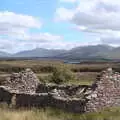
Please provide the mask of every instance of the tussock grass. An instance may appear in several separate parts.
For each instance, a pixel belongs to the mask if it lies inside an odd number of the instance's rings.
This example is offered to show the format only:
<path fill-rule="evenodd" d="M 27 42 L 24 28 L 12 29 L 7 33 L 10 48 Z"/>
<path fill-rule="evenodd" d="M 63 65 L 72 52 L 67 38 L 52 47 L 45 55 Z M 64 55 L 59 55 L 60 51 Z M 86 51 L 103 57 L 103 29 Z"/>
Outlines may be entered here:
<path fill-rule="evenodd" d="M 56 117 L 58 116 L 54 117 L 51 116 L 47 113 L 49 112 L 44 112 L 44 110 L 39 110 L 41 111 L 37 110 L 15 110 L 17 111 L 13 110 L 11 110 L 5 109 L 7 110 L 3 109 L 5 110 L 0 109 L 0 120 L 61 120 Z"/>
<path fill-rule="evenodd" d="M 68 113 L 60 110 L 48 108 L 44 109 L 37 110 L 39 109 L 23 110 L 13 110 L 8 108 L 4 105 L 0 105 L 0 120 L 120 120 L 120 108 L 115 108 L 107 109 L 103 111 L 97 113 L 79 114 Z M 18 72 L 23 69 L 29 67 L 33 69 L 41 79 L 46 80 L 45 82 L 49 82 L 46 77 L 47 76 L 51 75 L 52 72 L 56 66 L 63 66 L 64 64 L 59 61 L 58 62 L 48 61 L 27 60 L 22 61 L 22 60 L 20 61 L 0 61 L 0 75 L 1 73 L 0 79 L 1 77 L 0 81 L 3 80 L 3 73 L 6 75 L 12 72 Z M 99 72 L 107 67 L 113 66 L 116 67 L 117 71 L 120 71 L 120 62 L 119 64 L 112 65 L 114 64 L 89 64 L 71 65 L 64 65 L 66 66 L 71 70 L 77 73 L 73 73 L 77 76 L 78 76 L 76 80 L 74 79 L 67 82 L 67 84 L 86 84 L 88 85 L 92 83 L 98 73 L 96 72 Z M 82 74 L 78 74 L 81 72 L 82 72 Z"/>
<path fill-rule="evenodd" d="M 34 109 L 30 110 L 16 110 L 4 109 L 0 109 L 0 120 L 120 120 L 120 108 L 113 108 L 107 109 L 103 111 L 96 113 L 79 114 L 69 113 L 56 109 L 46 108 L 47 109 L 42 109 L 38 110 Z"/>

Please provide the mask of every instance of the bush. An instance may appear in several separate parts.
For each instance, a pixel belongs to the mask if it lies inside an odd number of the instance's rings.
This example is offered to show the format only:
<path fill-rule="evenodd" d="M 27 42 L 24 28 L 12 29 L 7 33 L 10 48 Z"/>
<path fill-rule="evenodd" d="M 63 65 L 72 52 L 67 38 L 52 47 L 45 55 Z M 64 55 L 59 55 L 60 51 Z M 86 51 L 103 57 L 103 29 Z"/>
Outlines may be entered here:
<path fill-rule="evenodd" d="M 75 79 L 75 77 L 71 71 L 70 72 L 70 68 L 69 70 L 68 68 L 64 66 L 59 66 L 61 67 L 57 67 L 55 68 L 51 77 L 51 82 L 53 82 L 57 84 L 59 84 L 67 82 L 73 79 Z"/>

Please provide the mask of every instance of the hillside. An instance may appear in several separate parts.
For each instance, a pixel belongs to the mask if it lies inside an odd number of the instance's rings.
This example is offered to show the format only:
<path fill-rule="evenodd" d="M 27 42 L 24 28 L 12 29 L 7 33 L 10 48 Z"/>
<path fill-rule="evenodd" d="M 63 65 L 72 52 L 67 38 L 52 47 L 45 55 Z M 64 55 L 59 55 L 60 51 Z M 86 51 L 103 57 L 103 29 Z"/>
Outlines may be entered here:
<path fill-rule="evenodd" d="M 59 56 L 56 56 L 63 59 L 102 59 L 102 58 L 106 59 L 111 58 L 110 54 L 112 51 L 113 53 L 115 48 L 111 47 L 112 46 L 101 45 L 98 45 L 94 46 L 89 46 L 77 47 L 72 49 L 66 53 L 64 53 Z"/>
<path fill-rule="evenodd" d="M 0 51 L 0 57 L 8 57 L 12 55 L 6 52 Z"/>
<path fill-rule="evenodd" d="M 27 58 L 32 57 L 49 58 L 56 59 L 73 60 L 94 60 L 99 59 L 97 60 L 102 59 L 120 59 L 120 47 L 114 47 L 106 45 L 92 45 L 90 46 L 84 46 L 76 47 L 72 49 L 68 50 L 62 50 L 64 49 L 59 50 L 55 49 L 50 49 L 38 48 L 31 50 L 21 51 L 15 54 L 11 54 L 13 55 L 4 52 L 0 52 L 0 57 L 11 57 L 15 58 L 17 57 L 21 58 L 20 57 L 24 58 L 29 57 Z"/>
<path fill-rule="evenodd" d="M 37 48 L 36 49 L 24 51 L 19 52 L 13 55 L 13 57 L 53 57 L 62 53 L 65 53 L 65 50 L 54 50 L 52 49 L 48 50 L 50 49 Z"/>

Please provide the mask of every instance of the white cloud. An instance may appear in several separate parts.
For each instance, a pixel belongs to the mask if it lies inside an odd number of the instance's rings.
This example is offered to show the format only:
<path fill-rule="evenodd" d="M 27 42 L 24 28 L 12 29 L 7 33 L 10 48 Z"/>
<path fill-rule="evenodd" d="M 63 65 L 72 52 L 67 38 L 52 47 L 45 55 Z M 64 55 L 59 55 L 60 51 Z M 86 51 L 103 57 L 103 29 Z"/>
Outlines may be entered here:
<path fill-rule="evenodd" d="M 33 34 L 28 37 L 28 40 L 40 41 L 43 40 L 43 42 L 47 42 L 56 41 L 60 40 L 59 41 L 63 39 L 62 36 L 57 35 L 53 35 L 49 33 L 42 33 L 38 34 Z"/>
<path fill-rule="evenodd" d="M 24 36 L 24 40 L 27 36 L 25 35 L 28 34 L 29 30 L 33 28 L 37 29 L 41 28 L 42 24 L 42 22 L 38 19 L 32 16 L 25 15 L 21 14 L 17 14 L 13 12 L 9 12 L 5 11 L 4 12 L 0 12 L 0 35 L 2 36 L 4 35 L 5 37 L 5 35 L 9 37 L 16 37 L 16 39 L 22 36 L 22 39 Z"/>
<path fill-rule="evenodd" d="M 105 36 L 105 35 L 101 37 L 101 42 L 105 44 L 111 44 L 109 45 L 119 46 L 120 44 L 120 32 L 116 32 L 115 34 L 110 34 Z"/>
<path fill-rule="evenodd" d="M 70 9 L 67 9 L 63 7 L 59 8 L 58 8 L 55 14 L 56 14 L 55 20 L 58 21 L 65 20 L 63 21 L 70 20 L 72 19 L 74 15 L 74 11 Z"/>
<path fill-rule="evenodd" d="M 41 27 L 42 23 L 36 18 L 32 16 L 25 15 L 21 14 L 17 14 L 12 12 L 4 11 L 5 12 L 0 12 L 0 25 L 9 25 L 13 27 L 29 28 L 37 28 Z"/>
<path fill-rule="evenodd" d="M 20 34 L 17 36 L 13 36 L 9 37 L 5 36 L 1 36 L 0 41 L 0 50 L 6 51 L 11 53 L 20 51 L 24 50 L 33 49 L 37 47 L 52 48 L 51 46 L 54 46 L 55 48 L 59 48 L 62 46 L 58 44 L 61 43 L 63 38 L 61 36 L 48 33 L 31 34 L 26 33 L 25 35 L 25 32 L 22 36 L 22 33 L 20 36 Z"/>
<path fill-rule="evenodd" d="M 59 35 L 55 35 L 50 33 L 42 33 L 38 32 L 39 30 L 41 28 L 42 24 L 42 22 L 38 19 L 35 17 L 21 14 L 13 13 L 15 12 L 10 12 L 4 11 L 6 12 L 0 12 L 0 50 L 8 51 L 11 52 L 15 52 L 26 49 L 31 49 L 36 47 L 37 46 L 49 45 L 49 43 L 51 47 L 52 46 L 51 44 L 57 43 L 58 40 L 60 42 L 63 38 L 63 37 Z M 33 29 L 37 32 L 29 32 Z"/>
<path fill-rule="evenodd" d="M 57 19 L 61 21 L 66 21 L 70 22 L 76 26 L 76 29 L 82 31 L 82 32 L 91 33 L 93 34 L 94 33 L 98 35 L 101 39 L 101 41 L 104 37 L 105 36 L 112 36 L 113 41 L 114 39 L 114 37 L 120 38 L 120 36 L 117 34 L 120 34 L 120 1 L 118 0 L 77 0 L 78 2 L 78 3 L 77 7 L 73 9 L 69 9 L 65 8 L 61 10 L 61 8 L 58 8 L 56 11 L 56 13 L 60 13 L 56 15 Z"/>
<path fill-rule="evenodd" d="M 23 32 L 20 33 L 19 31 L 19 34 L 15 33 L 10 35 L 9 38 L 13 39 L 22 40 L 29 42 L 33 41 L 36 42 L 48 42 L 55 41 L 59 41 L 63 39 L 63 37 L 59 35 L 55 35 L 50 33 L 31 33 L 28 31 L 24 31 L 26 32 L 21 33 Z"/>
<path fill-rule="evenodd" d="M 60 0 L 60 2 L 64 2 L 73 3 L 77 1 L 78 0 Z"/>
<path fill-rule="evenodd" d="M 57 40 L 53 41 L 45 41 L 47 42 L 43 41 L 45 42 L 38 40 L 39 41 L 30 40 L 32 41 L 24 40 L 18 40 L 18 41 L 11 39 L 7 40 L 9 39 L 1 39 L 0 37 L 0 52 L 1 50 L 3 51 L 11 53 L 14 53 L 25 50 L 29 50 L 37 48 L 41 48 L 52 49 L 65 49 L 69 50 L 69 49 L 80 46 L 89 45 L 89 44 L 94 45 L 98 44 L 98 41 L 84 42 L 74 42 L 62 40 L 58 41 Z"/>

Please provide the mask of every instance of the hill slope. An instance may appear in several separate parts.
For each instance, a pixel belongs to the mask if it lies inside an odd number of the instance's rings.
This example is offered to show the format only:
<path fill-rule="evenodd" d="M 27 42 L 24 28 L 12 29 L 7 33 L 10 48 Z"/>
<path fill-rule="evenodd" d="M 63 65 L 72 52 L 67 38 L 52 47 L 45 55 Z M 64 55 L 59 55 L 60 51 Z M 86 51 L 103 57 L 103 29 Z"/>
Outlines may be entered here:
<path fill-rule="evenodd" d="M 87 46 L 74 48 L 69 51 L 66 53 L 61 54 L 60 56 L 55 56 L 57 57 L 65 59 L 88 59 L 99 58 L 97 59 L 102 58 L 106 58 L 106 59 L 110 57 L 109 54 L 115 49 L 113 47 L 104 45 L 98 45 L 96 46 Z"/>
<path fill-rule="evenodd" d="M 78 47 L 68 50 L 62 50 L 52 49 L 48 49 L 38 48 L 31 50 L 22 51 L 12 55 L 9 54 L 4 52 L 0 52 L 0 57 L 24 57 L 22 58 L 27 57 L 35 57 L 46 58 L 44 57 L 49 58 L 57 59 L 74 60 L 87 60 L 104 59 L 120 59 L 120 47 L 113 47 L 106 45 L 93 45 L 95 46 L 91 45 L 93 46 L 88 46 Z"/>
<path fill-rule="evenodd" d="M 0 51 L 0 57 L 8 57 L 12 55 L 6 52 Z"/>
<path fill-rule="evenodd" d="M 55 50 L 51 49 L 51 50 L 40 48 L 36 48 L 36 49 L 24 51 L 19 52 L 13 55 L 15 57 L 53 57 L 60 54 L 65 52 L 65 50 Z"/>

